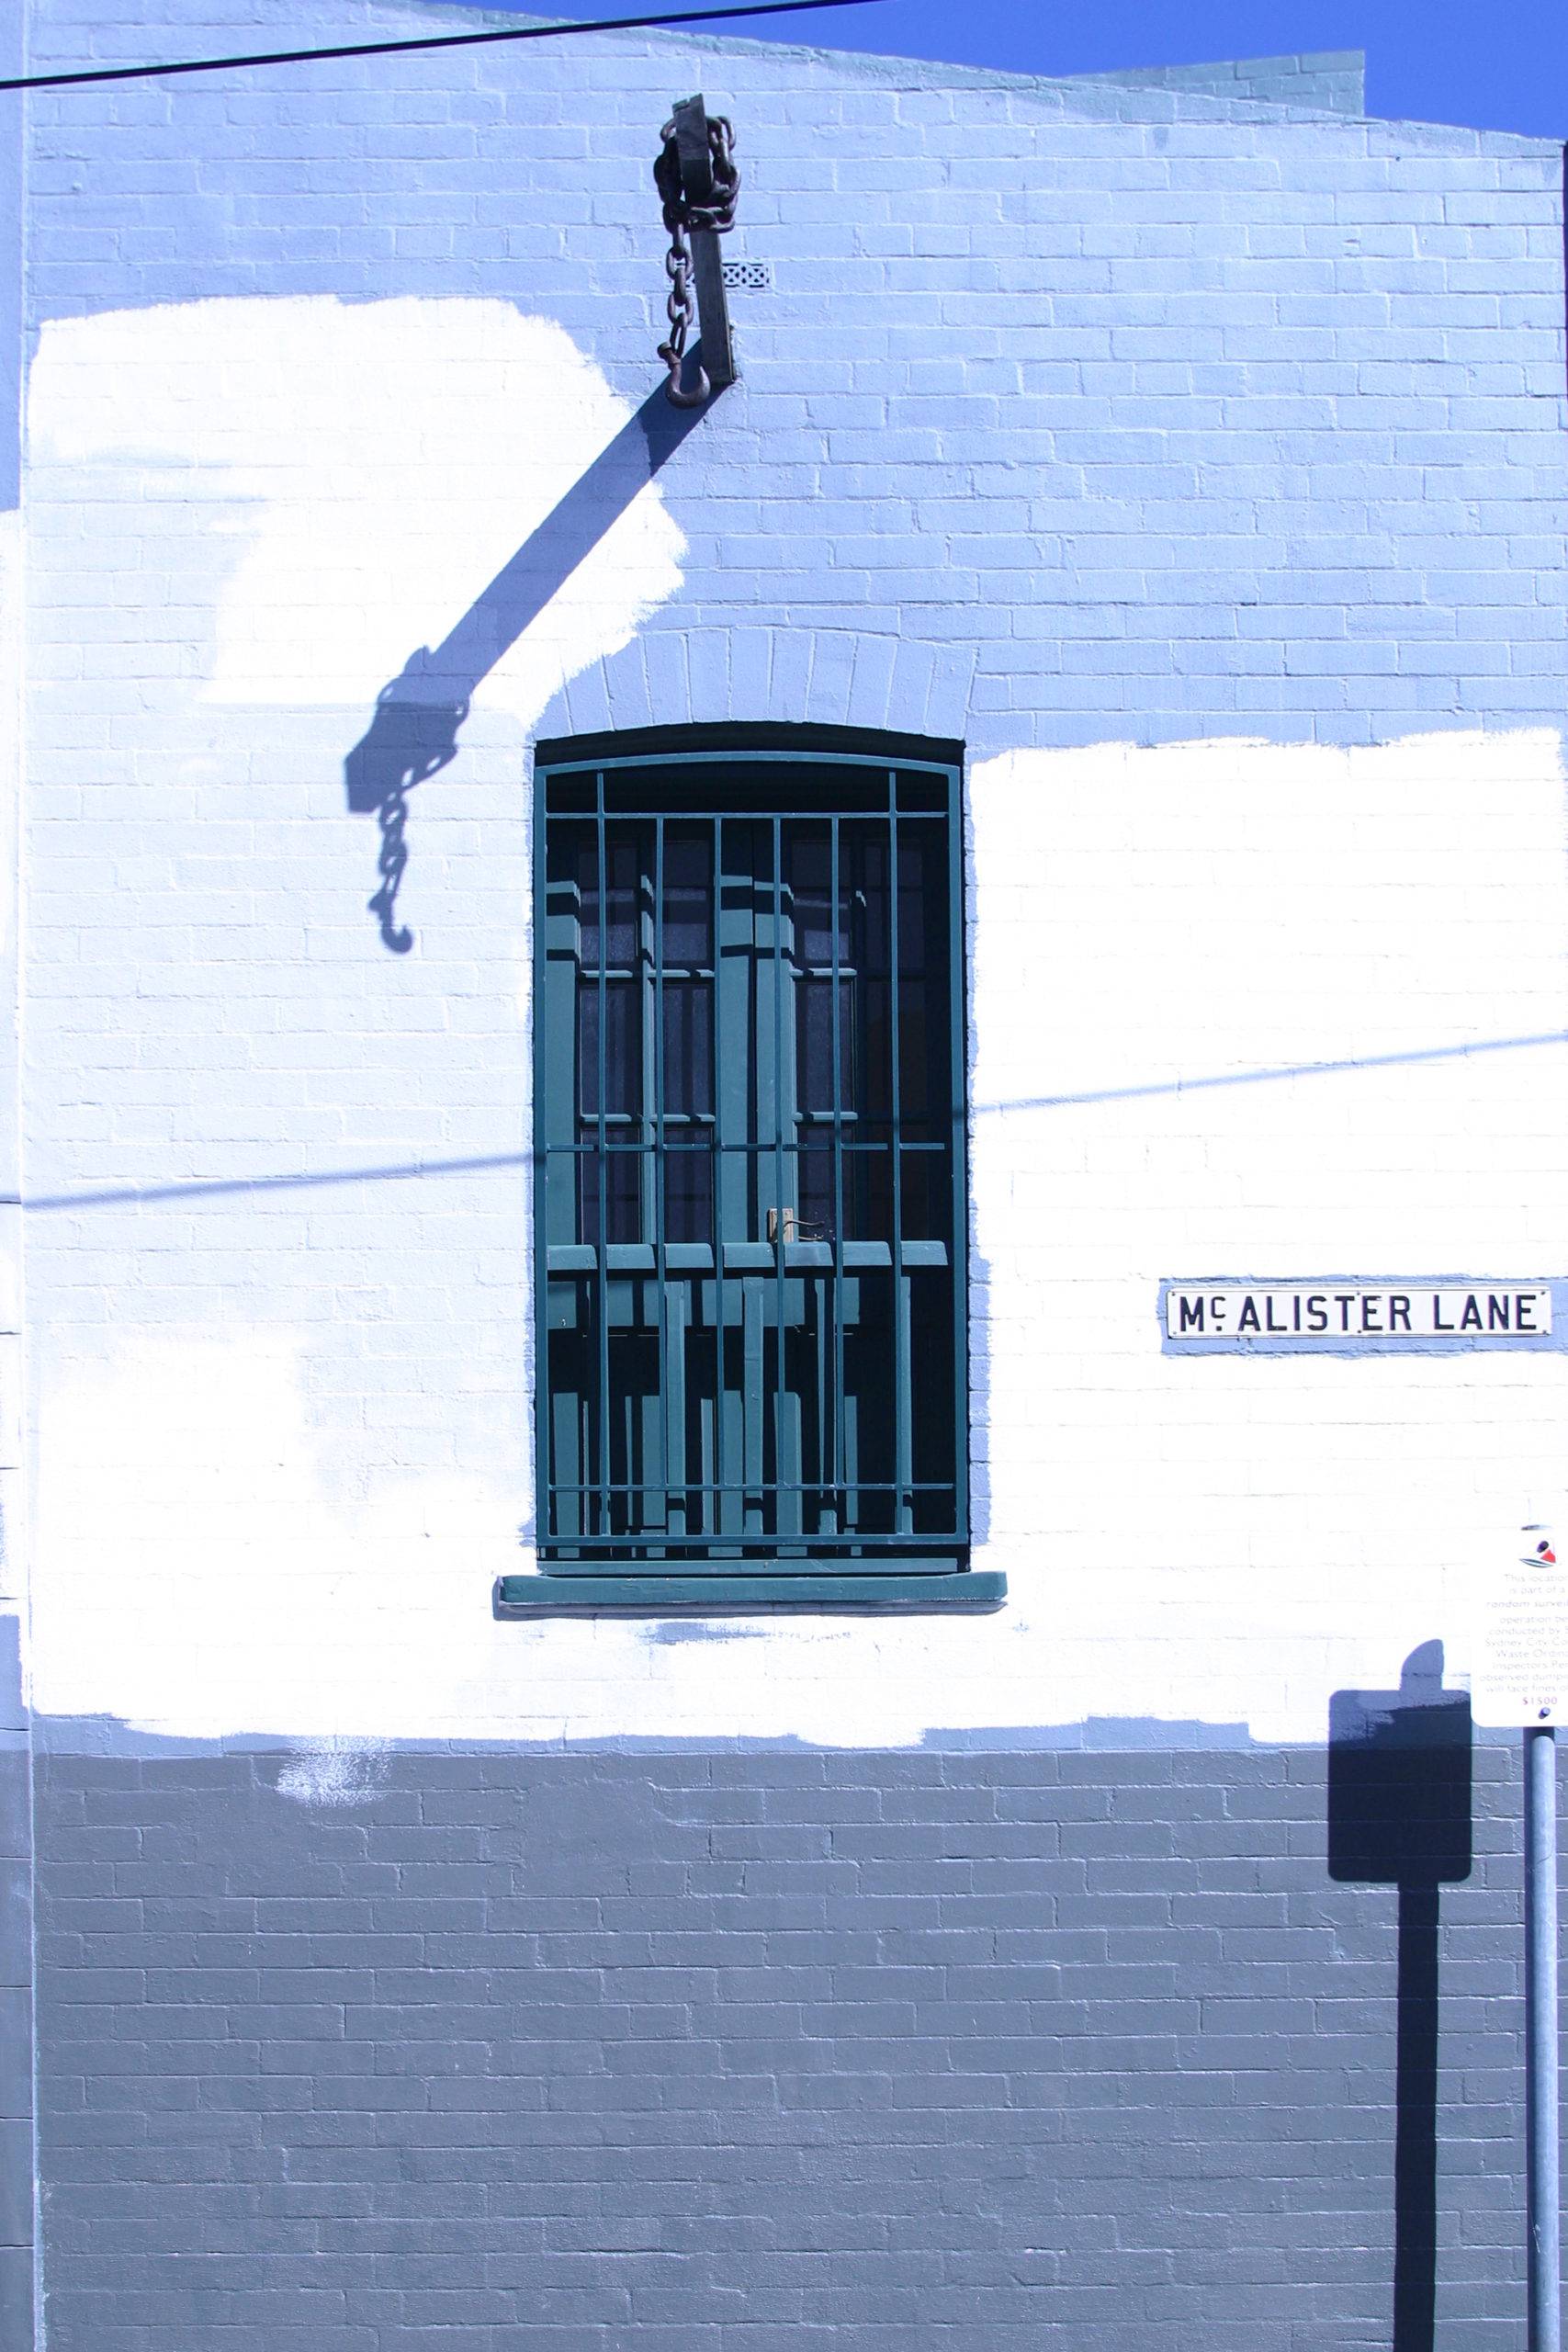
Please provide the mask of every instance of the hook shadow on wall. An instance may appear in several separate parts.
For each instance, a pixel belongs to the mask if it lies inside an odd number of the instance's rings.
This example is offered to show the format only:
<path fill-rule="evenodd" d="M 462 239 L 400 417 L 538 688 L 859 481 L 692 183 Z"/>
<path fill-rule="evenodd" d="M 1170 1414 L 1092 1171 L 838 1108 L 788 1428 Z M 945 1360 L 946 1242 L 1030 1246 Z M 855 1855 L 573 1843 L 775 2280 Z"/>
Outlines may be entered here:
<path fill-rule="evenodd" d="M 474 691 L 684 440 L 698 418 L 737 377 L 717 238 L 732 225 L 739 182 L 728 120 L 706 115 L 701 94 L 675 105 L 654 170 L 671 243 L 668 257 L 670 337 L 659 348 L 669 375 L 488 585 L 437 648 L 418 648 L 378 695 L 368 728 L 344 762 L 349 812 L 376 815 L 379 828 L 378 887 L 368 903 L 386 949 L 402 956 L 413 947 L 413 933 L 396 920 L 396 900 L 409 858 L 405 837 L 410 791 L 453 763 Z M 687 353 L 687 341 L 694 312 L 700 314 L 701 340 Z"/>

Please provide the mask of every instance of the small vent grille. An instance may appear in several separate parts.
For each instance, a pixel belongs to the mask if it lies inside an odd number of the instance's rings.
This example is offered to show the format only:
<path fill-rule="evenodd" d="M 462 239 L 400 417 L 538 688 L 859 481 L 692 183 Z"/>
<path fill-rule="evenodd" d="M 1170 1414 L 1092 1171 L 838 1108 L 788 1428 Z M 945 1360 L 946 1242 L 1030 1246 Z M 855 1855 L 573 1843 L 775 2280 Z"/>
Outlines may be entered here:
<path fill-rule="evenodd" d="M 725 287 L 754 290 L 770 290 L 773 283 L 771 265 L 761 260 L 725 259 L 722 264 L 722 280 Z"/>

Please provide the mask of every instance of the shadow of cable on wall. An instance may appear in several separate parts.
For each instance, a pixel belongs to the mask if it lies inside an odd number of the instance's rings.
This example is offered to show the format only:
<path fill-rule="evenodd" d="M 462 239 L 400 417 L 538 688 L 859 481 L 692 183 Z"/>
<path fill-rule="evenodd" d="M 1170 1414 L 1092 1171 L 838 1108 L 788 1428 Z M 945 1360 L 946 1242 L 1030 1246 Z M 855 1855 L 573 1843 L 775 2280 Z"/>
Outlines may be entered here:
<path fill-rule="evenodd" d="M 474 691 L 714 405 L 682 410 L 671 404 L 662 380 L 435 648 L 419 648 L 380 692 L 367 731 L 344 762 L 349 811 L 376 816 L 380 829 L 378 890 L 368 902 L 386 948 L 401 956 L 413 946 L 413 933 L 396 921 L 396 899 L 409 857 L 405 837 L 409 792 L 452 763 Z"/>
<path fill-rule="evenodd" d="M 1431 1640 L 1405 1658 L 1398 1690 L 1343 1690 L 1330 1697 L 1327 1792 L 1329 1877 L 1339 1883 L 1397 1888 L 1393 2322 L 1392 2352 L 1432 2352 L 1436 2317 L 1439 1888 L 1469 1878 L 1472 1867 L 1472 1718 L 1468 1693 L 1443 1689 L 1444 1645 Z"/>

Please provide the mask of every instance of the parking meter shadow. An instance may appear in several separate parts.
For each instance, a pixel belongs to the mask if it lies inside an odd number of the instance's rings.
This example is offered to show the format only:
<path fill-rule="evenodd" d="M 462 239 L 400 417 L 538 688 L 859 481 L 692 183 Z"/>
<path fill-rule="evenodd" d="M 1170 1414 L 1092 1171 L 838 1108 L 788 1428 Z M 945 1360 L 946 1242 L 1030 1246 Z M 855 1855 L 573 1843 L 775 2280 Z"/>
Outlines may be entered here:
<path fill-rule="evenodd" d="M 1469 1878 L 1472 1860 L 1472 1726 L 1468 1692 L 1443 1690 L 1443 1645 L 1437 1640 L 1421 1645 L 1404 1660 L 1398 1690 L 1344 1690 L 1331 1695 L 1327 1770 L 1328 1875 L 1338 1883 L 1393 1886 L 1397 1891 L 1393 2322 L 1393 2352 L 1432 2352 L 1436 2308 L 1439 1887 Z"/>

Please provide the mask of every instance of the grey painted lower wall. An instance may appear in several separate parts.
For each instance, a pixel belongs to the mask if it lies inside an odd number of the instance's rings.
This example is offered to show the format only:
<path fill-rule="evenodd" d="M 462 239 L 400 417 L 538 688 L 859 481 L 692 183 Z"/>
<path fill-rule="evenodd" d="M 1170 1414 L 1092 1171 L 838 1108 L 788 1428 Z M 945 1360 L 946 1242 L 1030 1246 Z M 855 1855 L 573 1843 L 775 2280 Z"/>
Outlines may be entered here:
<path fill-rule="evenodd" d="M 26 1730 L 0 1730 L 0 2352 L 29 2352 L 34 2341 L 34 2225 L 32 1907 L 29 1761 Z"/>
<path fill-rule="evenodd" d="M 35 2340 L 35 2215 L 32 1790 L 29 1716 L 22 1687 L 19 1620 L 13 1607 L 0 1608 L 0 2352 L 32 2352 Z M 0 1467 L 0 1553 L 10 1536 L 14 1557 L 17 1476 Z"/>
<path fill-rule="evenodd" d="M 1437 2013 L 1418 1935 L 1401 1954 L 1396 1889 L 1330 1878 L 1322 1751 L 392 1754 L 362 1774 L 303 1775 L 280 1755 L 39 1758 L 40 2086 L 49 2352 L 802 2352 L 1145 2351 L 1151 2341 L 1250 2352 L 1390 2346 L 1399 2168 L 1402 2352 L 1435 2290 L 1438 2344 L 1470 2352 L 1522 2344 L 1517 1761 L 1509 1746 L 1476 1747 L 1471 1875 L 1421 1899 L 1440 1908 Z M 1436 2256 L 1423 2240 L 1423 2056 L 1438 2021 Z M 1403 2029 L 1404 2131 L 1396 2120 L 1396 2042 Z"/>

